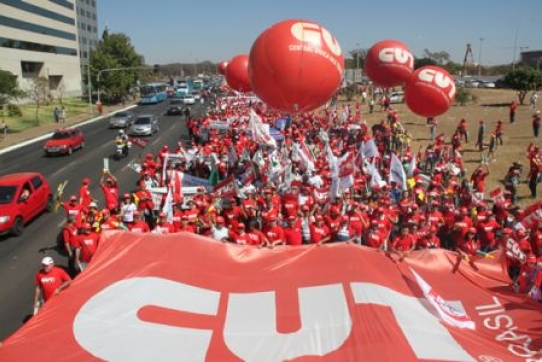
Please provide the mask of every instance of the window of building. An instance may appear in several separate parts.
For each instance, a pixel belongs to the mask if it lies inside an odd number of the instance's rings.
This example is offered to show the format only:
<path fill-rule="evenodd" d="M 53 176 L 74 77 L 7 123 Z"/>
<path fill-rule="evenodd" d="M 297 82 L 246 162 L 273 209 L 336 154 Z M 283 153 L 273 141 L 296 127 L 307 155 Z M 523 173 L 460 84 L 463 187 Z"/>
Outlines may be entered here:
<path fill-rule="evenodd" d="M 75 34 L 44 26 L 27 22 L 12 18 L 0 15 L 0 25 L 2 25 L 11 28 L 23 30 L 44 35 L 56 37 L 65 39 L 70 40 L 76 40 L 76 36 Z"/>
<path fill-rule="evenodd" d="M 90 11 L 87 10 L 86 13 L 86 17 L 90 19 L 91 19 L 91 15 Z"/>
<path fill-rule="evenodd" d="M 6 38 L 0 37 L 0 47 L 17 49 L 47 53 L 52 53 L 56 54 L 65 55 L 76 56 L 77 54 L 76 49 L 70 48 L 53 46 L 45 44 L 30 42 L 22 41 Z"/>
<path fill-rule="evenodd" d="M 44 63 L 43 62 L 39 62 L 21 61 L 21 66 L 22 74 L 23 78 L 38 78 Z"/>
<path fill-rule="evenodd" d="M 92 19 L 96 21 L 97 19 L 97 17 L 95 13 L 92 14 Z"/>
<path fill-rule="evenodd" d="M 48 0 L 51 2 L 64 7 L 68 9 L 73 10 L 74 8 L 74 4 L 71 2 L 67 0 Z"/>
<path fill-rule="evenodd" d="M 81 16 L 84 16 L 85 14 L 85 10 L 82 8 L 81 7 L 79 11 Z"/>
<path fill-rule="evenodd" d="M 81 40 L 82 40 L 82 44 L 85 45 L 87 44 L 87 38 L 86 37 L 82 37 Z"/>
<path fill-rule="evenodd" d="M 92 7 L 95 8 L 96 6 L 96 1 L 94 0 L 92 0 Z"/>
<path fill-rule="evenodd" d="M 95 25 L 93 28 L 93 32 L 96 33 L 97 33 L 97 28 Z"/>
<path fill-rule="evenodd" d="M 87 31 L 91 32 L 92 30 L 92 29 L 91 25 L 87 25 Z"/>
<path fill-rule="evenodd" d="M 86 24 L 83 22 L 81 22 L 80 25 L 80 29 L 85 30 L 86 28 Z"/>
<path fill-rule="evenodd" d="M 90 0 L 87 0 L 85 1 L 87 5 L 90 5 Z"/>
<path fill-rule="evenodd" d="M 58 13 L 42 7 L 38 6 L 19 0 L 1 0 L 0 3 L 22 10 L 26 12 L 34 14 L 67 24 L 71 25 L 75 25 L 75 19 Z"/>

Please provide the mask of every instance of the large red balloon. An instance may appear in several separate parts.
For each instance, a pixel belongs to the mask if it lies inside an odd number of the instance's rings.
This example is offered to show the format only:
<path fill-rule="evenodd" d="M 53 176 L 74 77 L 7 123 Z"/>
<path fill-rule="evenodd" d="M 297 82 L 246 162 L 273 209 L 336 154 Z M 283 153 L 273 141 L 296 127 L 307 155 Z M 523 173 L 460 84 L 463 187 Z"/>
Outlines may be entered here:
<path fill-rule="evenodd" d="M 251 91 L 250 81 L 248 74 L 248 66 L 249 58 L 247 54 L 242 54 L 234 57 L 229 61 L 226 70 L 226 80 L 228 84 L 231 88 L 240 92 L 247 92 Z"/>
<path fill-rule="evenodd" d="M 218 66 L 218 70 L 220 74 L 225 75 L 227 70 L 228 64 L 228 62 L 226 61 L 222 61 Z"/>
<path fill-rule="evenodd" d="M 393 40 L 385 40 L 376 43 L 371 47 L 366 57 L 364 69 L 367 76 L 375 83 L 384 87 L 393 87 L 403 84 L 409 77 L 412 73 L 414 68 L 414 56 L 405 44 L 399 41 Z"/>
<path fill-rule="evenodd" d="M 446 112 L 449 108 L 454 99 L 456 91 L 454 79 L 447 71 L 439 67 L 433 66 L 426 66 L 416 70 L 406 82 L 404 91 L 406 104 L 412 112 L 424 117 L 433 117 L 438 116 Z"/>
<path fill-rule="evenodd" d="M 319 107 L 326 103 L 337 90 L 343 77 L 344 69 L 344 60 L 342 50 L 335 38 L 322 26 L 311 21 L 303 20 L 285 20 L 270 27 L 261 34 L 253 44 L 250 52 L 249 73 L 252 89 L 259 98 L 270 106 L 279 110 L 296 113 L 310 111 Z"/>

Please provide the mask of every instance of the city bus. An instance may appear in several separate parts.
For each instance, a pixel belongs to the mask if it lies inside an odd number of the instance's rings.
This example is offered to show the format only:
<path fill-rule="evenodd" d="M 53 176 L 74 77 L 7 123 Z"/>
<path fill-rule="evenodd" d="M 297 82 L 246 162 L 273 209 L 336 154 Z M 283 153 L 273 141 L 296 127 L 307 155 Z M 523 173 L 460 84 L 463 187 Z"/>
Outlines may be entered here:
<path fill-rule="evenodd" d="M 140 104 L 156 104 L 165 101 L 168 97 L 167 93 L 168 85 L 164 83 L 149 83 L 143 85 L 139 87 L 140 91 Z"/>

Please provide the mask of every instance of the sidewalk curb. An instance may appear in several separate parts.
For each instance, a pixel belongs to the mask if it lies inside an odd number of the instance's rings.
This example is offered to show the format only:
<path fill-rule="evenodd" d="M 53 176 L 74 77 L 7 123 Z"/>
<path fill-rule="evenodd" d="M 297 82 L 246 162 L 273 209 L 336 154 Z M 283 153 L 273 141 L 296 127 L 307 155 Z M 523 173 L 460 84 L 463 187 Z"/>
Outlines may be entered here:
<path fill-rule="evenodd" d="M 15 145 L 10 146 L 0 150 L 0 155 L 2 155 L 33 143 L 44 140 L 52 136 L 54 132 L 50 132 L 48 133 L 29 140 L 24 141 Z M 119 109 L 106 115 L 103 115 L 83 121 L 79 123 L 75 123 L 69 127 L 78 127 L 105 119 L 116 113 L 123 111 L 129 110 L 138 106 L 136 105 L 132 105 L 125 108 Z"/>

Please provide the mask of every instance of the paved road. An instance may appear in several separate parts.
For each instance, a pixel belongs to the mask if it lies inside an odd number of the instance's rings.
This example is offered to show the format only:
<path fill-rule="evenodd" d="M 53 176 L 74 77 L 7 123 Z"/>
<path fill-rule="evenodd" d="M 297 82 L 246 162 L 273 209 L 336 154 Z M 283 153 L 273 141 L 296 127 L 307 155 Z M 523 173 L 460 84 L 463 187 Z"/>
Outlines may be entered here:
<path fill-rule="evenodd" d="M 39 267 L 41 258 L 45 255 L 52 255 L 59 265 L 67 265 L 67 259 L 53 250 L 40 253 L 40 249 L 54 245 L 65 217 L 61 208 L 58 213 L 52 213 L 41 215 L 27 226 L 22 236 L 16 238 L 12 237 L 0 238 L 0 284 L 2 291 L 0 295 L 0 342 L 19 328 L 32 311 L 33 288 L 33 278 Z M 114 141 L 117 131 L 108 129 L 108 120 L 104 119 L 96 122 L 81 126 L 86 138 L 86 148 L 74 152 L 71 156 L 48 158 L 44 157 L 42 149 L 43 141 L 37 142 L 0 156 L 0 169 L 2 174 L 30 171 L 42 172 L 54 190 L 61 181 L 69 180 L 64 194 L 65 198 L 72 194 L 77 194 L 83 178 L 88 177 L 92 180 L 90 189 L 93 197 L 99 200 L 99 205 L 103 206 L 103 196 L 98 184 L 103 167 L 103 159 L 114 153 L 115 147 Z M 171 149 L 181 139 L 187 135 L 185 124 L 179 116 L 163 116 L 168 106 L 168 101 L 161 104 L 137 107 L 133 110 L 136 114 L 151 113 L 159 116 L 159 133 L 150 138 L 150 143 L 143 149 L 132 147 L 129 157 L 119 161 L 110 160 L 110 170 L 119 179 L 120 194 L 131 191 L 135 185 L 137 174 L 127 165 L 139 155 L 144 156 L 148 152 L 156 153 L 166 143 Z M 196 115 L 202 113 L 202 105 L 193 105 L 191 114 Z"/>

